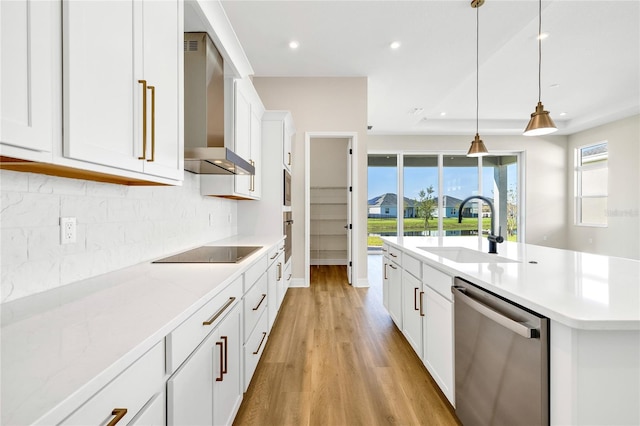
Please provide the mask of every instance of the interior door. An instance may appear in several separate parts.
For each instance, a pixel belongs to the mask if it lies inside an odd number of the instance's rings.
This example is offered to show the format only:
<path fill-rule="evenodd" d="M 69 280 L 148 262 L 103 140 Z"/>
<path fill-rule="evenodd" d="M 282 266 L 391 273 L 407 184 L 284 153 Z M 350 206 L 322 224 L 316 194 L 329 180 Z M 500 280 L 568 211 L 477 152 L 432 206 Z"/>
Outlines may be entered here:
<path fill-rule="evenodd" d="M 347 218 L 347 224 L 346 228 L 347 232 L 347 276 L 349 284 L 352 284 L 352 222 L 352 171 L 352 139 L 349 139 L 347 146 Z"/>

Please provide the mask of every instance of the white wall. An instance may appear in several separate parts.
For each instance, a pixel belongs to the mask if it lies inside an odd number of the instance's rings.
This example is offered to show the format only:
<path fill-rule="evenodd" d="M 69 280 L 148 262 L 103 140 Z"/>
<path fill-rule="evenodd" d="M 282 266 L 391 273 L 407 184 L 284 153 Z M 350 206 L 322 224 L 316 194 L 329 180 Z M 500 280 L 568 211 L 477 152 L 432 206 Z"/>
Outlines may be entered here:
<path fill-rule="evenodd" d="M 631 258 L 640 260 L 640 115 L 630 117 L 569 136 L 569 152 L 567 166 L 569 172 L 568 187 L 568 248 L 575 250 Z M 588 227 L 575 225 L 574 180 L 574 151 L 577 147 L 608 140 L 608 171 L 609 177 L 607 227 Z"/>
<path fill-rule="evenodd" d="M 1 197 L 0 235 L 1 239 L 1 276 L 0 301 L 6 302 L 199 245 L 236 234 L 237 201 L 199 196 L 199 177 L 186 172 L 183 187 L 158 186 L 148 187 L 133 187 L 3 170 L 0 173 Z M 59 216 L 77 217 L 77 240 L 75 244 L 61 245 L 59 234 Z M 209 214 L 213 215 L 213 226 L 209 225 Z"/>
<path fill-rule="evenodd" d="M 347 185 L 347 152 L 348 140 L 340 138 L 311 138 L 311 158 L 310 173 L 312 186 L 338 187 Z"/>
<path fill-rule="evenodd" d="M 567 138 L 563 136 L 537 137 L 511 136 L 498 136 L 482 135 L 483 140 L 489 151 L 498 154 L 517 152 L 524 152 L 525 182 L 525 239 L 526 243 L 566 249 L 566 225 L 567 172 L 566 168 L 567 154 Z M 373 152 L 398 152 L 405 151 L 438 152 L 443 151 L 465 155 L 474 136 L 375 136 L 369 135 L 368 140 L 368 151 Z"/>
<path fill-rule="evenodd" d="M 304 183 L 305 169 L 304 162 L 305 132 L 357 132 L 359 148 L 357 161 L 360 166 L 357 179 L 360 185 L 359 198 L 356 202 L 361 206 L 366 206 L 367 173 L 366 169 L 367 111 L 367 77 L 361 77 L 308 77 L 304 78 L 274 77 L 254 77 L 253 82 L 267 110 L 286 110 L 291 111 L 296 132 L 292 149 L 293 162 L 292 171 L 292 208 L 295 217 L 303 219 L 305 202 Z M 295 220 L 293 227 L 293 260 L 292 271 L 294 279 L 304 279 L 304 220 Z M 357 263 L 358 267 L 357 278 L 361 283 L 367 280 L 366 225 L 356 237 L 360 248 Z M 366 224 L 366 208 L 361 208 L 357 220 Z"/>

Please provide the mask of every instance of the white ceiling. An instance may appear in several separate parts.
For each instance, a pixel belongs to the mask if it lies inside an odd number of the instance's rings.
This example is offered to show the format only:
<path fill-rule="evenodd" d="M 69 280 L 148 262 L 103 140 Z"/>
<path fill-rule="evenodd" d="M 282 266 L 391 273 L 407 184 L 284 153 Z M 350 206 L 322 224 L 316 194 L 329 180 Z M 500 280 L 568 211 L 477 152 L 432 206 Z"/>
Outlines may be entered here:
<path fill-rule="evenodd" d="M 221 1 L 257 77 L 278 76 L 368 76 L 368 119 L 372 134 L 474 134 L 476 123 L 476 12 L 467 0 L 377 1 L 276 1 L 270 0 L 248 1 Z M 550 34 L 542 43 L 542 101 L 559 128 L 558 134 L 569 134 L 640 112 L 640 1 L 544 0 L 541 30 Z M 538 2 L 534 0 L 487 0 L 479 10 L 479 125 L 481 134 L 521 134 L 538 100 L 537 50 Z M 301 46 L 294 51 L 287 46 L 291 40 L 297 40 Z M 399 41 L 402 47 L 393 51 L 389 46 L 392 41 Z M 415 108 L 423 109 L 421 113 L 413 114 Z"/>

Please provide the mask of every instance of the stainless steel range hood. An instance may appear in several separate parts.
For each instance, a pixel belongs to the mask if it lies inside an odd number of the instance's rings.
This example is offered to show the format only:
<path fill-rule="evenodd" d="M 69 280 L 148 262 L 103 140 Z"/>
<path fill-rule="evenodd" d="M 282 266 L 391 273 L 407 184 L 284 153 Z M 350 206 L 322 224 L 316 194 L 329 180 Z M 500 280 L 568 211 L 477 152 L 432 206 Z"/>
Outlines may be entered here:
<path fill-rule="evenodd" d="M 225 104 L 224 100 L 225 88 L 223 59 L 206 32 L 184 34 L 184 108 L 185 114 L 184 167 L 186 171 L 198 174 L 243 174 L 252 175 L 256 172 L 254 166 L 234 153 L 230 146 L 225 145 Z"/>

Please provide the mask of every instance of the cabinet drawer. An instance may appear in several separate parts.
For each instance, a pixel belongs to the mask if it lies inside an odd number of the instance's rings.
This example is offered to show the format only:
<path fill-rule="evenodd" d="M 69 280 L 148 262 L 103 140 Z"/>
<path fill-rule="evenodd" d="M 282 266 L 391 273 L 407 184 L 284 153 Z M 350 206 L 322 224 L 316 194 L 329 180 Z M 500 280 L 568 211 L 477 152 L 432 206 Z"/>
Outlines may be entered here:
<path fill-rule="evenodd" d="M 402 265 L 402 252 L 398 249 L 392 246 L 388 246 L 388 254 L 390 259 L 399 265 Z"/>
<path fill-rule="evenodd" d="M 266 272 L 258 279 L 258 281 L 246 294 L 243 301 L 244 305 L 244 331 L 245 341 L 247 340 L 255 325 L 263 311 L 265 311 L 267 306 L 268 282 L 268 276 Z"/>
<path fill-rule="evenodd" d="M 268 265 L 271 265 L 275 260 L 280 252 L 280 244 L 278 244 L 274 246 L 268 251 Z"/>
<path fill-rule="evenodd" d="M 422 277 L 423 283 L 430 287 L 449 300 L 452 300 L 451 288 L 453 281 L 452 277 L 428 265 L 423 263 L 422 270 L 423 275 Z"/>
<path fill-rule="evenodd" d="M 264 255 L 247 269 L 244 274 L 244 287 L 243 291 L 246 292 L 250 289 L 262 274 L 267 270 L 268 266 L 268 256 Z"/>
<path fill-rule="evenodd" d="M 411 274 L 416 278 L 420 279 L 422 275 L 422 262 L 410 256 L 405 254 L 402 259 L 402 265 L 403 269 Z"/>
<path fill-rule="evenodd" d="M 268 332 L 268 314 L 263 312 L 262 316 L 259 319 L 256 327 L 244 346 L 244 363 L 245 367 L 244 382 L 244 391 L 246 391 L 248 387 L 259 360 L 266 345 Z"/>
<path fill-rule="evenodd" d="M 122 425 L 128 424 L 136 415 L 157 393 L 162 391 L 165 368 L 164 361 L 164 343 L 158 343 L 150 350 L 125 370 L 61 423 L 65 425 L 89 425 L 106 424 L 119 414 L 114 409 L 126 409 L 126 413 L 120 420 Z"/>
<path fill-rule="evenodd" d="M 167 343 L 167 364 L 169 373 L 174 372 L 188 356 L 216 326 L 233 307 L 236 304 L 240 302 L 242 295 L 242 277 L 238 277 L 230 284 L 195 313 L 169 334 L 166 339 Z M 206 322 L 212 322 L 209 324 L 203 324 Z"/>

